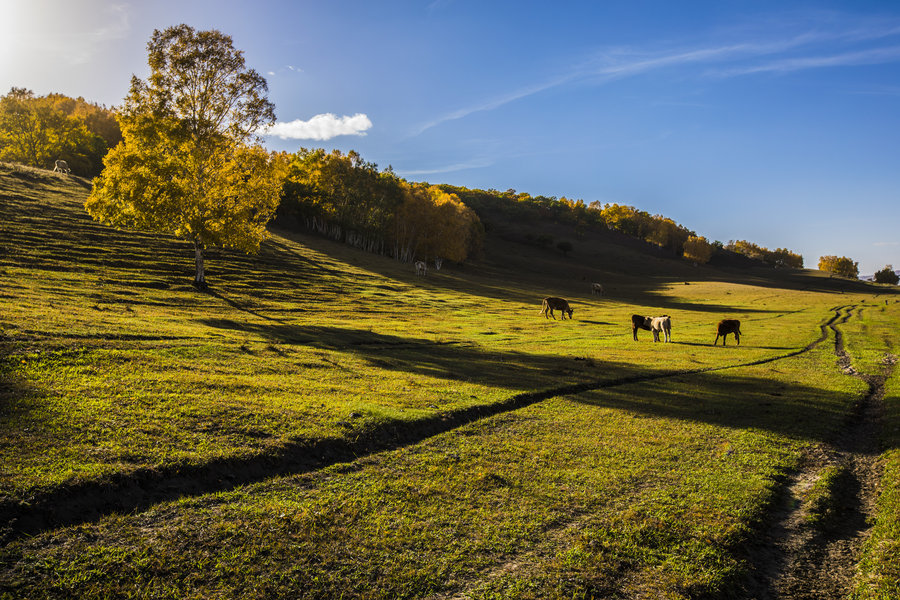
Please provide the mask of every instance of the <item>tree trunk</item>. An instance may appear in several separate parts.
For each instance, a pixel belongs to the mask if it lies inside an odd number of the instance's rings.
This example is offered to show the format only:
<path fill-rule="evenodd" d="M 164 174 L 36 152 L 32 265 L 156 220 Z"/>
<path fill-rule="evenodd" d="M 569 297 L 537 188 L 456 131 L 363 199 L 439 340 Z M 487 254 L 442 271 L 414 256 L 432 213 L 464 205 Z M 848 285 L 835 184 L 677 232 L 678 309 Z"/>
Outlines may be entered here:
<path fill-rule="evenodd" d="M 204 258 L 204 245 L 198 240 L 194 240 L 196 271 L 195 275 L 194 286 L 200 289 L 206 289 Z"/>

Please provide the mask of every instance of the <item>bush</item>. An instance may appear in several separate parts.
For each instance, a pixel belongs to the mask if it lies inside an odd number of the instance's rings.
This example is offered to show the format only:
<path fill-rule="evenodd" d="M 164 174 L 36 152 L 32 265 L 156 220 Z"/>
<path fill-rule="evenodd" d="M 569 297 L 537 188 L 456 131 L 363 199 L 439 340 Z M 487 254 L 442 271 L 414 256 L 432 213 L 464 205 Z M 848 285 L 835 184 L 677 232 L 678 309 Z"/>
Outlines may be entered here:
<path fill-rule="evenodd" d="M 886 265 L 883 269 L 875 273 L 874 280 L 877 283 L 883 283 L 897 285 L 900 281 L 900 277 L 893 269 L 892 265 Z"/>

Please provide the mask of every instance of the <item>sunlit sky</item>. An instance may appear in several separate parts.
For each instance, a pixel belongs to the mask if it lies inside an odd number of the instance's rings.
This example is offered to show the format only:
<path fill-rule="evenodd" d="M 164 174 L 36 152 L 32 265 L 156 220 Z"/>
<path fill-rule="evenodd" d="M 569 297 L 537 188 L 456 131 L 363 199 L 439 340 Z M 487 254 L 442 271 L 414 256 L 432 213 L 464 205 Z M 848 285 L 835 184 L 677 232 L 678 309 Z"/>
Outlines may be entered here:
<path fill-rule="evenodd" d="M 43 94 L 58 92 L 111 106 L 121 104 L 132 75 L 147 77 L 146 44 L 154 29 L 182 23 L 231 35 L 250 66 L 266 76 L 280 124 L 265 143 L 272 149 L 295 151 L 302 146 L 359 150 L 363 157 L 408 179 L 630 205 L 671 218 L 712 240 L 746 239 L 770 248 L 787 247 L 804 255 L 806 266 L 815 268 L 819 256 L 836 253 L 860 262 L 860 274 L 869 274 L 889 263 L 900 269 L 900 2 L 671 1 L 549 2 L 471 0 L 371 1 L 204 1 L 0 0 L 0 94 L 16 85 Z"/>

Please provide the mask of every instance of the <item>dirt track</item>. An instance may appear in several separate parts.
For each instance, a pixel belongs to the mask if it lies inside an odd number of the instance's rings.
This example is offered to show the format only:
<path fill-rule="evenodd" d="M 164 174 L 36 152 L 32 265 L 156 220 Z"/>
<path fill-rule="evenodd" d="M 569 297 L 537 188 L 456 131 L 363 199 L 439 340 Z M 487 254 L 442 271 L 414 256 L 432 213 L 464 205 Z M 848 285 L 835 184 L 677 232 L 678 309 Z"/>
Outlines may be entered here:
<path fill-rule="evenodd" d="M 864 379 L 870 388 L 858 402 L 840 430 L 827 443 L 819 445 L 806 456 L 803 467 L 786 482 L 780 504 L 775 509 L 771 523 L 757 546 L 750 551 L 755 575 L 747 588 L 747 597 L 757 599 L 819 600 L 845 598 L 850 592 L 861 548 L 869 533 L 881 472 L 877 442 L 883 407 L 884 383 L 889 373 L 866 375 L 857 371 L 844 348 L 842 334 L 833 321 L 828 326 L 834 334 L 837 365 L 846 375 Z M 826 468 L 839 473 L 834 482 L 831 508 L 824 518 L 814 525 L 808 521 L 809 507 L 802 501 Z M 854 307 L 844 307 L 838 324 L 847 322 L 853 315 Z"/>

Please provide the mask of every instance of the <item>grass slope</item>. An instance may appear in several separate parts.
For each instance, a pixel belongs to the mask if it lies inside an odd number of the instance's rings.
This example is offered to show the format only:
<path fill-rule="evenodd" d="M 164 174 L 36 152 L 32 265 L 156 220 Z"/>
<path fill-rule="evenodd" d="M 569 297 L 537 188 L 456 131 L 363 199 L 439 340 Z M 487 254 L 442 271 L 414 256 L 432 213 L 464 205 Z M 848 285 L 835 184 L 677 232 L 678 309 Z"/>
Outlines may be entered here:
<path fill-rule="evenodd" d="M 835 294 L 840 284 L 810 273 L 734 274 L 646 256 L 598 241 L 571 257 L 491 238 L 484 261 L 415 278 L 410 266 L 307 236 L 278 231 L 255 258 L 221 251 L 209 259 L 210 294 L 193 290 L 189 245 L 161 236 L 111 230 L 91 222 L 83 211 L 84 181 L 0 165 L 2 393 L 0 400 L 0 509 L 12 517 L 0 555 L 0 597 L 450 597 L 559 597 L 624 594 L 681 597 L 739 591 L 750 566 L 742 549 L 806 448 L 828 438 L 866 386 L 836 369 L 830 339 L 810 347 L 838 306 L 882 303 L 873 293 Z M 674 344 L 631 341 L 630 314 L 672 314 Z M 575 321 L 553 322 L 537 316 L 542 295 L 568 296 L 575 309 Z M 712 348 L 715 323 L 724 316 L 742 319 L 743 345 Z M 590 281 L 603 281 L 607 297 L 590 297 Z M 132 514 L 109 514 L 112 505 Z"/>

